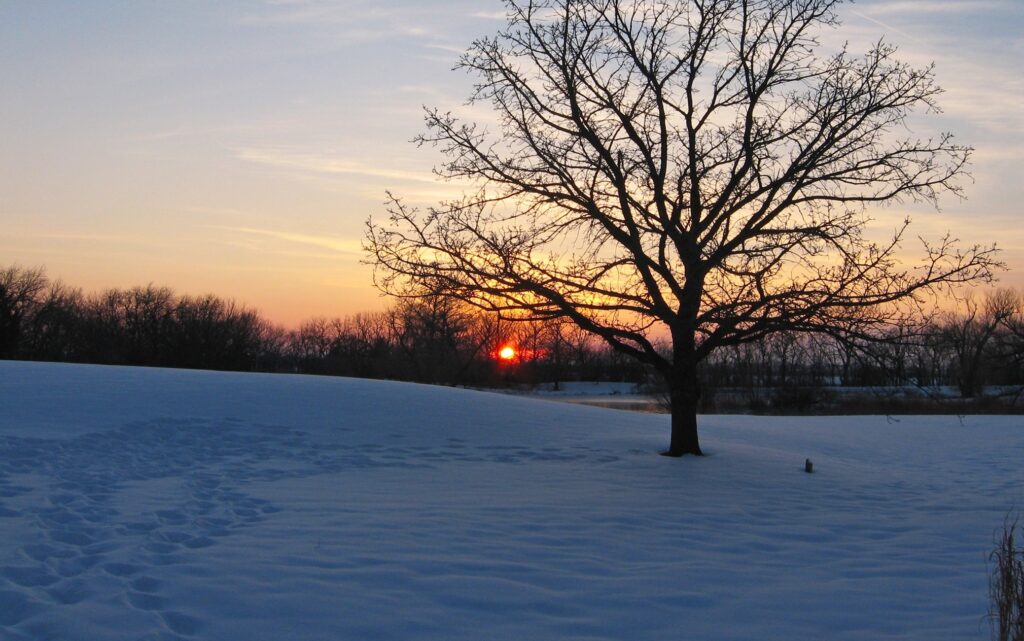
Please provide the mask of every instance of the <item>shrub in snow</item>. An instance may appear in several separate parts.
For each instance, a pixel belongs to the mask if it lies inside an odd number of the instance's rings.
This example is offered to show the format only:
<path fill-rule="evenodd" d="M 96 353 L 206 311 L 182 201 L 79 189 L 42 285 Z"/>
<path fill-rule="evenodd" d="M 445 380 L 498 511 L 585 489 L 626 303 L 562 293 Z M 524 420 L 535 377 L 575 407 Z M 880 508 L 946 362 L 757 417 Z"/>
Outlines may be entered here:
<path fill-rule="evenodd" d="M 1018 548 L 1015 539 L 1017 524 L 1016 519 L 1012 523 L 1007 520 L 1002 533 L 997 536 L 996 547 L 989 558 L 994 564 L 990 582 L 990 593 L 991 601 L 989 615 L 992 628 L 992 638 L 997 641 L 1024 641 L 1024 549 Z"/>

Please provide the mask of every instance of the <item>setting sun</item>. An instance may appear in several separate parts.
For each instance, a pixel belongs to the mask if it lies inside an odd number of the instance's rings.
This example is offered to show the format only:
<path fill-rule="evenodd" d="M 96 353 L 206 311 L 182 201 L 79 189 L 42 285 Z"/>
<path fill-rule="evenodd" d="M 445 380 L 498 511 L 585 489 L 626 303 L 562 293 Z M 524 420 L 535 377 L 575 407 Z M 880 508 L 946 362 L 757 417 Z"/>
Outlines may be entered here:
<path fill-rule="evenodd" d="M 516 352 L 514 348 L 510 346 L 506 346 L 501 348 L 498 355 L 501 360 L 510 361 L 516 357 Z"/>

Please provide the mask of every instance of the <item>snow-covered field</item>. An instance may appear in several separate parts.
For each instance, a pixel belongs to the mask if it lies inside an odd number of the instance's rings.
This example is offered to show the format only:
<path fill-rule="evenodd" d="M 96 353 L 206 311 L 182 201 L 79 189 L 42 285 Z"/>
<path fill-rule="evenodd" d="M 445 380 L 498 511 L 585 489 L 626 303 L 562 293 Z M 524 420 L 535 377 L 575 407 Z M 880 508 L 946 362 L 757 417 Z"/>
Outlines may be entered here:
<path fill-rule="evenodd" d="M 709 640 L 986 639 L 986 559 L 995 530 L 1012 507 L 1024 508 L 1024 426 L 1020 417 L 841 418 L 709 417 L 702 422 L 707 458 L 672 460 L 654 455 L 667 442 L 667 417 L 453 389 L 342 379 L 0 362 L 0 640 L 210 639 L 220 641 L 688 639 Z M 815 474 L 802 472 L 806 456 L 815 463 Z"/>
<path fill-rule="evenodd" d="M 494 391 L 510 394 L 615 409 L 655 412 L 666 412 L 658 398 L 649 394 L 642 393 L 634 383 L 569 381 L 560 383 L 557 390 L 549 383 L 532 389 L 522 390 L 499 389 Z"/>

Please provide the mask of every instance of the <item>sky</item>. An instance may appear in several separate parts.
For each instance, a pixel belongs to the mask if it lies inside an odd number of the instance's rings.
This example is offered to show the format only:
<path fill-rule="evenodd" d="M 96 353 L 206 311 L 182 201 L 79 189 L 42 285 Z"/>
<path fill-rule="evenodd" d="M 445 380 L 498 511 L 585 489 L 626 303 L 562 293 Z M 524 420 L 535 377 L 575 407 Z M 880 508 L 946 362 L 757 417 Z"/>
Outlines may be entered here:
<path fill-rule="evenodd" d="M 366 218 L 384 215 L 385 190 L 426 205 L 451 192 L 452 186 L 435 181 L 430 171 L 441 159 L 436 150 L 416 147 L 409 141 L 422 130 L 423 105 L 458 109 L 468 95 L 473 78 L 451 69 L 473 38 L 495 33 L 504 21 L 499 0 L 175 0 L 0 0 L 0 265 L 44 266 L 49 274 L 88 291 L 155 283 L 185 294 L 212 293 L 254 306 L 274 321 L 290 327 L 313 316 L 338 316 L 385 307 L 360 248 Z M 878 212 L 879 226 L 911 213 L 914 233 L 933 239 L 947 230 L 965 243 L 998 244 L 1009 270 L 1001 275 L 1002 285 L 1024 287 L 1024 73 L 1024 0 L 864 0 L 842 7 L 843 26 L 822 36 L 827 45 L 847 41 L 855 52 L 881 37 L 900 46 L 901 58 L 919 64 L 935 61 L 943 113 L 921 121 L 929 130 L 954 132 L 958 140 L 976 149 L 965 201 L 947 196 L 939 209 L 901 204 Z"/>

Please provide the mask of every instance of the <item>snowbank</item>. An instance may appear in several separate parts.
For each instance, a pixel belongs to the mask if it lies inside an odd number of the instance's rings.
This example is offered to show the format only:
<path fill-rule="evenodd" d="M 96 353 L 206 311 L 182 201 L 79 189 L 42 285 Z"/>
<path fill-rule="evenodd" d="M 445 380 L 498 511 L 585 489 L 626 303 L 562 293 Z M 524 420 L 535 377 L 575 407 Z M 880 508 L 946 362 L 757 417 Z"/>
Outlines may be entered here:
<path fill-rule="evenodd" d="M 1024 428 L 1019 417 L 840 418 L 707 417 L 702 424 L 707 458 L 672 460 L 653 455 L 667 440 L 668 418 L 455 389 L 346 379 L 0 362 L 0 638 L 81 640 L 162 639 L 258 640 L 745 639 L 986 639 L 986 555 L 995 529 L 1012 506 L 1024 506 Z M 808 456 L 816 463 L 814 475 L 801 471 Z"/>

